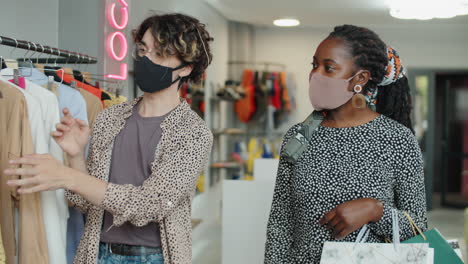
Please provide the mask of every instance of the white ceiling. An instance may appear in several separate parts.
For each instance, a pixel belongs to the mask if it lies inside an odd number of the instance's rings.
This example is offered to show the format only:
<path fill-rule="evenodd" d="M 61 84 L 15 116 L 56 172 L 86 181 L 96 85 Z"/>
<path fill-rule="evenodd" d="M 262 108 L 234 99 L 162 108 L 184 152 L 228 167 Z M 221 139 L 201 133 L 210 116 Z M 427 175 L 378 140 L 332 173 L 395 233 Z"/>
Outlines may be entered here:
<path fill-rule="evenodd" d="M 450 19 L 436 19 L 427 21 L 411 20 L 403 20 L 394 18 L 389 15 L 389 10 L 385 3 L 385 0 L 206 0 L 206 2 L 221 13 L 230 20 L 254 24 L 259 25 L 272 26 L 272 20 L 279 18 L 298 18 L 301 22 L 301 27 L 328 27 L 343 24 L 351 24 L 373 26 L 387 26 L 432 25 L 455 24 L 468 27 L 468 15 L 458 17 Z"/>

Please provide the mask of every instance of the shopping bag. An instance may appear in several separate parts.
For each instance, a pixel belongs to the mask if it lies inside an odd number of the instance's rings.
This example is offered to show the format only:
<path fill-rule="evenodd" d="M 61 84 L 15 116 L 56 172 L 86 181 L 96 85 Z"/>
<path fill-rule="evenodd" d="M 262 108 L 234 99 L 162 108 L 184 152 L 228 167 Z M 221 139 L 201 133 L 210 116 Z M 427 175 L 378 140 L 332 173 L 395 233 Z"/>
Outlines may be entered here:
<path fill-rule="evenodd" d="M 433 264 L 433 253 L 429 247 L 429 243 L 412 243 L 400 244 L 399 231 L 397 211 L 392 209 L 393 229 L 393 243 L 365 243 L 370 232 L 369 228 L 365 225 L 359 232 L 356 242 L 325 242 L 322 253 L 320 264 L 353 264 L 357 263 L 362 264 L 384 264 L 388 263 L 399 264 Z"/>
<path fill-rule="evenodd" d="M 447 241 L 437 229 L 432 229 L 423 233 L 417 226 L 409 215 L 405 211 L 405 215 L 408 219 L 413 229 L 414 237 L 403 242 L 403 244 L 410 243 L 429 243 L 429 247 L 434 249 L 434 264 L 444 264 L 448 263 L 453 264 L 462 264 L 464 263 Z M 415 233 L 417 229 L 418 233 Z"/>
<path fill-rule="evenodd" d="M 447 241 L 451 247 L 462 261 L 464 262 L 462 251 L 461 247 L 460 246 L 459 241 L 456 239 L 449 239 Z"/>
<path fill-rule="evenodd" d="M 377 243 L 373 243 L 337 242 L 326 242 L 324 246 L 321 259 L 320 264 L 377 264 L 375 263 L 382 264 L 390 263 L 399 264 L 433 264 L 433 254 L 427 243 L 403 244 L 399 244 L 396 249 L 393 244 Z"/>

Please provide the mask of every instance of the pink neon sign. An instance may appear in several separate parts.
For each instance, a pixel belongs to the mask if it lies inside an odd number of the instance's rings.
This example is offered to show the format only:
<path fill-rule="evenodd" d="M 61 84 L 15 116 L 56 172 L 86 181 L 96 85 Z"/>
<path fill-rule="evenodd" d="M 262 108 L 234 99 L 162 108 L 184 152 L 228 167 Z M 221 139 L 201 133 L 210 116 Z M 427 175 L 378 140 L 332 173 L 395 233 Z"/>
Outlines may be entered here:
<path fill-rule="evenodd" d="M 128 24 L 128 9 L 129 8 L 125 7 L 120 8 L 121 18 L 121 22 L 120 24 L 116 21 L 115 12 L 116 3 L 113 3 L 108 6 L 107 11 L 107 19 L 110 25 L 114 28 L 120 30 L 124 29 Z"/>
<path fill-rule="evenodd" d="M 128 4 L 125 0 L 117 0 L 120 4 L 120 20 L 118 23 L 116 18 L 115 11 L 118 3 L 108 1 L 108 4 L 106 8 L 106 13 L 107 21 L 110 26 L 116 30 L 108 34 L 105 45 L 108 56 L 114 61 L 121 62 L 119 67 L 120 71 L 119 74 L 107 74 L 105 77 L 120 80 L 126 80 L 128 76 L 128 65 L 122 62 L 127 55 L 128 51 L 128 43 L 127 39 L 122 31 L 128 26 L 129 17 Z M 117 44 L 117 40 L 120 45 L 120 50 L 118 53 L 116 48 Z"/>
<path fill-rule="evenodd" d="M 107 42 L 107 51 L 109 56 L 113 59 L 117 61 L 121 61 L 126 57 L 128 49 L 127 41 L 123 33 L 119 31 L 117 31 L 110 34 L 109 34 Z M 115 43 L 114 41 L 117 36 L 120 43 L 120 54 L 118 55 L 116 54 L 115 47 Z"/>
<path fill-rule="evenodd" d="M 120 66 L 120 75 L 108 74 L 107 73 L 106 77 L 109 78 L 120 80 L 126 80 L 128 76 L 128 65 L 125 63 L 121 63 Z"/>

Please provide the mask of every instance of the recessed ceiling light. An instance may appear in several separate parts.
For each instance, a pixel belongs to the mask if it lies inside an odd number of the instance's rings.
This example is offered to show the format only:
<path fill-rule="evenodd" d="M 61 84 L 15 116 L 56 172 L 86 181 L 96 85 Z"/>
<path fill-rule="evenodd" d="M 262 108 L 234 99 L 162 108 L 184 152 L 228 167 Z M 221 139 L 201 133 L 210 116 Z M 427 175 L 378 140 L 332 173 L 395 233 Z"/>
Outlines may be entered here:
<path fill-rule="evenodd" d="M 415 19 L 426 20 L 436 18 L 452 18 L 456 16 L 468 14 L 468 0 L 414 0 L 410 1 L 404 0 L 387 0 L 387 4 L 390 8 L 390 15 L 396 18 L 403 19 Z"/>
<path fill-rule="evenodd" d="M 273 23 L 275 26 L 284 27 L 292 27 L 300 25 L 300 21 L 296 19 L 276 19 L 278 20 L 274 20 Z"/>

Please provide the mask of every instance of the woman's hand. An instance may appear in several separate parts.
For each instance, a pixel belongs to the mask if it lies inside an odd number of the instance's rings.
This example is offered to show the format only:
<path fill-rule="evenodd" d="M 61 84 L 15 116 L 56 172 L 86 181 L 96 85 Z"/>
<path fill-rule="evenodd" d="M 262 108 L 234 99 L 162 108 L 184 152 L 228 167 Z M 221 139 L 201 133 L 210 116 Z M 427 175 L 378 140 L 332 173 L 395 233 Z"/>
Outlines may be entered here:
<path fill-rule="evenodd" d="M 383 213 L 383 205 L 379 200 L 368 198 L 364 198 L 343 203 L 332 210 L 326 213 L 320 221 L 320 225 L 326 225 L 328 229 L 333 230 L 333 234 L 336 239 L 341 239 L 370 222 L 375 222 L 379 221 Z"/>
<path fill-rule="evenodd" d="M 95 205 L 101 205 L 107 188 L 107 183 L 94 177 L 75 169 L 70 168 L 65 166 L 48 154 L 34 154 L 25 156 L 16 160 L 9 161 L 12 166 L 25 165 L 27 167 L 12 169 L 8 169 L 3 172 L 7 175 L 15 175 L 26 176 L 18 180 L 8 180 L 7 185 L 14 187 L 19 187 L 18 193 L 22 194 L 27 194 L 45 191 L 50 191 L 60 189 L 66 189 L 81 195 L 87 200 Z"/>
<path fill-rule="evenodd" d="M 25 156 L 16 160 L 8 162 L 12 165 L 30 165 L 25 168 L 8 169 L 3 172 L 7 175 L 15 175 L 26 176 L 16 180 L 10 180 L 6 183 L 10 186 L 14 186 L 19 187 L 18 193 L 23 194 L 28 194 L 38 192 L 55 190 L 68 187 L 66 186 L 71 182 L 69 170 L 72 170 L 65 166 L 48 154 L 34 154 Z"/>
<path fill-rule="evenodd" d="M 61 120 L 61 123 L 57 124 L 56 127 L 57 131 L 52 132 L 51 135 L 60 146 L 64 152 L 68 154 L 70 158 L 80 157 L 84 157 L 84 153 L 86 145 L 89 140 L 90 130 L 88 126 L 85 121 L 73 118 L 67 108 L 63 109 L 64 116 Z"/>

